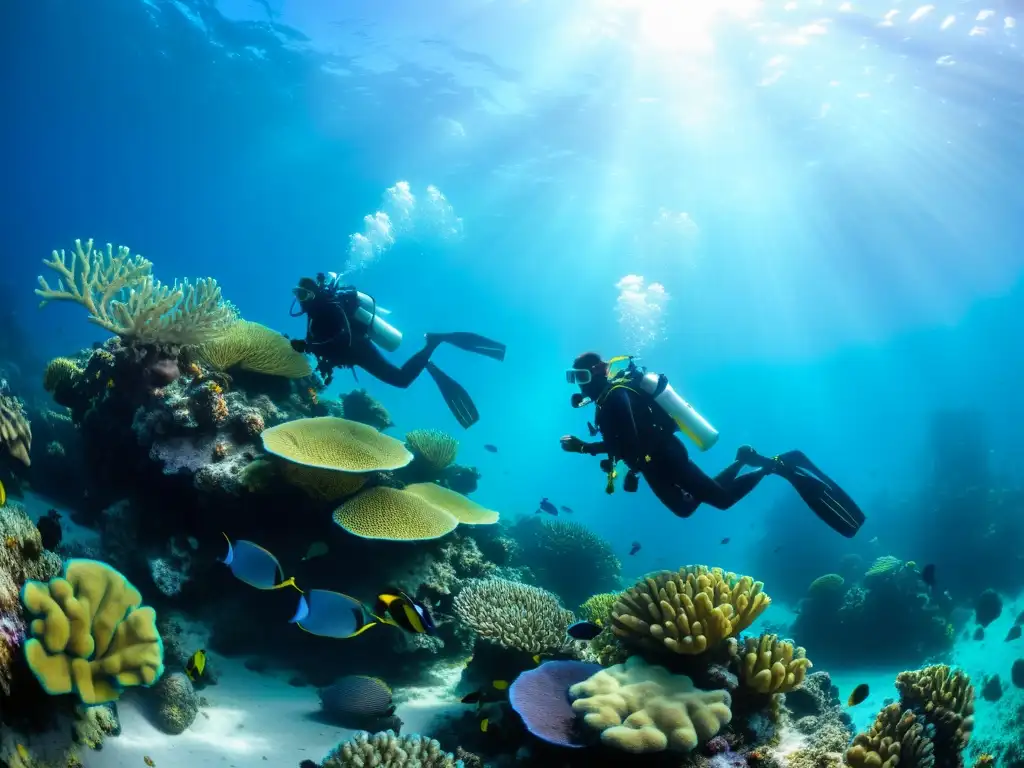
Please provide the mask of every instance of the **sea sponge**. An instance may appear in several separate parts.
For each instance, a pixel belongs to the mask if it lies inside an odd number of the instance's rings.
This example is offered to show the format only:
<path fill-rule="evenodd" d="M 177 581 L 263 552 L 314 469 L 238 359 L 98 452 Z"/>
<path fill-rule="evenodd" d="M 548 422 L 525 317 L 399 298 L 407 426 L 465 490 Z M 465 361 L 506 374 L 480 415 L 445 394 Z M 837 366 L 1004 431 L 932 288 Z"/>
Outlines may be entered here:
<path fill-rule="evenodd" d="M 904 711 L 899 703 L 894 703 L 882 709 L 869 730 L 856 736 L 845 754 L 845 763 L 856 768 L 894 768 L 898 765 L 902 768 L 932 768 L 934 761 L 933 746 L 923 725 L 911 710 Z"/>
<path fill-rule="evenodd" d="M 264 448 L 267 452 L 301 465 L 356 473 L 399 469 L 408 464 L 413 458 L 402 442 L 384 435 L 375 429 L 364 424 L 336 417 L 314 417 L 294 420 L 264 430 L 261 435 Z"/>
<path fill-rule="evenodd" d="M 29 613 L 38 617 L 31 622 L 30 631 L 33 637 L 25 642 L 25 655 L 29 666 L 45 690 L 53 696 L 75 691 L 83 703 L 91 705 L 117 700 L 120 687 L 152 685 L 163 673 L 163 649 L 153 608 L 141 607 L 141 595 L 122 574 L 106 564 L 89 560 L 71 560 L 66 564 L 63 578 L 53 578 L 47 583 L 28 580 L 22 590 L 22 602 Z"/>
<path fill-rule="evenodd" d="M 261 324 L 239 319 L 228 327 L 222 335 L 198 347 L 198 356 L 207 364 L 218 371 L 226 371 L 233 367 L 264 374 L 293 379 L 303 378 L 312 374 L 312 370 L 305 356 L 293 349 L 285 336 Z"/>
<path fill-rule="evenodd" d="M 460 524 L 477 525 L 484 525 L 498 523 L 500 513 L 486 508 L 465 496 L 433 483 L 418 483 L 406 486 L 404 492 L 418 496 L 427 502 L 444 510 L 456 518 Z"/>
<path fill-rule="evenodd" d="M 323 501 L 334 501 L 353 494 L 360 490 L 368 480 L 368 476 L 364 474 L 342 472 L 311 467 L 286 461 L 281 461 L 281 473 L 286 481 L 304 491 L 312 498 Z"/>
<path fill-rule="evenodd" d="M 778 636 L 771 634 L 764 634 L 757 638 L 745 638 L 741 656 L 740 680 L 747 686 L 760 693 L 785 693 L 798 688 L 804 681 L 807 669 L 813 666 L 802 647 L 795 648 L 791 642 L 778 640 Z"/>
<path fill-rule="evenodd" d="M 337 524 L 354 535 L 364 538 L 398 541 L 418 541 L 440 538 L 456 528 L 459 522 L 453 515 L 428 502 L 421 497 L 404 491 L 385 487 L 375 487 L 354 497 L 336 510 L 333 516 Z"/>
<path fill-rule="evenodd" d="M 576 620 L 572 612 L 564 609 L 555 595 L 540 588 L 500 578 L 468 580 L 454 601 L 454 609 L 460 620 L 485 640 L 505 648 L 535 654 L 557 651 L 565 645 L 567 628 Z"/>
<path fill-rule="evenodd" d="M 438 472 L 450 466 L 455 460 L 459 444 L 457 439 L 448 434 L 438 430 L 414 430 L 407 433 L 405 440 L 407 446 L 417 460 L 423 461 L 433 470 Z"/>
<path fill-rule="evenodd" d="M 705 652 L 750 626 L 771 603 L 771 598 L 763 591 L 763 584 L 748 577 L 705 566 L 688 566 L 677 572 L 663 571 L 647 578 L 623 594 L 613 608 L 612 618 L 615 635 L 650 649 L 666 648 L 676 654 L 695 655 Z"/>
<path fill-rule="evenodd" d="M 30 454 L 32 435 L 30 425 L 19 402 L 11 397 L 0 395 L 0 446 L 4 447 L 12 457 L 22 462 L 27 466 L 31 465 Z"/>
<path fill-rule="evenodd" d="M 948 665 L 934 665 L 919 670 L 901 672 L 896 678 L 896 686 L 899 691 L 902 706 L 916 710 L 934 730 L 933 740 L 937 755 L 959 755 L 969 742 L 973 729 L 974 689 L 968 676 L 960 670 L 952 670 Z"/>
<path fill-rule="evenodd" d="M 602 744 L 634 754 L 661 752 L 688 752 L 715 736 L 723 726 L 731 721 L 731 699 L 728 691 L 701 691 L 696 689 L 688 676 L 673 674 L 663 667 L 649 665 L 639 656 L 633 656 L 623 664 L 607 668 L 569 689 L 573 709 L 584 716 L 584 724 L 600 733 Z"/>
<path fill-rule="evenodd" d="M 360 731 L 351 739 L 338 745 L 323 761 L 322 768 L 368 768 L 372 766 L 379 768 L 458 768 L 460 764 L 452 754 L 445 752 L 437 741 L 414 734 L 399 736 L 390 730 L 372 735 Z"/>
<path fill-rule="evenodd" d="M 601 665 L 571 660 L 554 660 L 545 662 L 534 669 L 525 671 L 518 675 L 509 690 L 509 701 L 513 709 L 520 715 L 527 730 L 537 738 L 557 746 L 574 748 L 586 745 L 576 724 L 577 717 L 568 697 L 569 688 L 601 671 Z"/>
<path fill-rule="evenodd" d="M 180 734 L 190 727 L 197 717 L 199 709 L 199 699 L 190 680 L 184 673 L 177 672 L 165 676 L 151 689 L 150 696 L 154 723 L 162 732 L 172 735 Z"/>

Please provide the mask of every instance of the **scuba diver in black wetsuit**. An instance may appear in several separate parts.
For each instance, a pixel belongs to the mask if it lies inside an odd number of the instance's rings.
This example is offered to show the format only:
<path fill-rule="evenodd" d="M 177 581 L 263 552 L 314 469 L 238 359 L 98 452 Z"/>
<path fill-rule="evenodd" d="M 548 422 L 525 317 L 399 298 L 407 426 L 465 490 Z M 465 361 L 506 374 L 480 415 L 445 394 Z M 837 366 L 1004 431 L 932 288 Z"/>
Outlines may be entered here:
<path fill-rule="evenodd" d="M 614 492 L 615 465 L 621 460 L 629 469 L 622 486 L 628 493 L 638 489 L 638 474 L 642 475 L 660 501 L 679 517 L 688 517 L 703 503 L 724 511 L 749 494 L 767 474 L 776 474 L 788 480 L 814 512 L 839 533 L 852 538 L 866 519 L 850 497 L 797 450 L 771 458 L 760 455 L 747 445 L 738 449 L 736 459 L 715 477 L 710 477 L 692 461 L 684 444 L 673 434 L 680 430 L 705 451 L 717 441 L 718 432 L 671 388 L 666 376 L 650 373 L 636 366 L 630 357 L 614 358 L 608 363 L 592 351 L 578 357 L 567 374 L 567 381 L 580 387 L 572 402 L 574 408 L 593 403 L 598 409 L 591 435 L 601 434 L 602 441 L 589 443 L 571 435 L 560 438 L 563 450 L 593 455 L 608 454 L 601 464 L 608 477 L 607 493 Z M 754 468 L 749 472 L 740 474 L 745 467 Z"/>
<path fill-rule="evenodd" d="M 319 273 L 316 279 L 302 278 L 293 292 L 300 308 L 297 313 L 292 306 L 291 316 L 307 315 L 307 331 L 305 340 L 292 340 L 291 345 L 297 352 L 313 354 L 317 360 L 317 368 L 328 385 L 332 381 L 334 367 L 361 368 L 382 382 L 400 388 L 407 388 L 424 369 L 431 375 L 454 416 L 464 428 L 468 428 L 479 420 L 479 413 L 466 390 L 429 360 L 440 344 L 445 343 L 501 361 L 505 355 L 505 345 L 475 334 L 464 332 L 427 334 L 425 346 L 399 368 L 385 359 L 378 346 L 394 352 L 402 341 L 402 334 L 381 318 L 375 300 L 351 286 L 342 285 L 337 275 Z"/>

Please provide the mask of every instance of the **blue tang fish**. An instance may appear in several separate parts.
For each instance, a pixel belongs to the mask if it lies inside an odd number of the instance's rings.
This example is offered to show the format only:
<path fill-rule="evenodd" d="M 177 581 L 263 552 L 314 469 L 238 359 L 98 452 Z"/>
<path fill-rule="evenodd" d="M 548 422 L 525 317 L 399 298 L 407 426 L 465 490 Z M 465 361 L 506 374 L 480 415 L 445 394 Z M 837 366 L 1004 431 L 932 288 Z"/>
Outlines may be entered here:
<path fill-rule="evenodd" d="M 223 562 L 239 580 L 256 588 L 266 590 L 277 589 L 285 587 L 296 587 L 294 578 L 284 579 L 283 569 L 273 554 L 253 542 L 242 540 L 232 543 L 227 534 L 222 534 L 227 541 L 228 549 Z"/>
<path fill-rule="evenodd" d="M 313 589 L 301 595 L 295 615 L 289 622 L 296 624 L 305 631 L 320 636 L 341 639 L 354 637 L 377 625 L 378 619 L 368 614 L 362 602 L 345 594 L 325 590 Z"/>

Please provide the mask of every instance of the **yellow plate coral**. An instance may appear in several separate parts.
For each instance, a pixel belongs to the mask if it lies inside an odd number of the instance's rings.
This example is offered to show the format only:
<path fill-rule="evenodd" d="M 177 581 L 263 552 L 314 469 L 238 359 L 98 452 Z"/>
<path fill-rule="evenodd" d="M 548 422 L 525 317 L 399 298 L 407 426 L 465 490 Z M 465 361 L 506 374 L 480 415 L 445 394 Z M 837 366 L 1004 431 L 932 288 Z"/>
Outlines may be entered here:
<path fill-rule="evenodd" d="M 462 524 L 478 525 L 483 524 L 493 524 L 499 521 L 499 513 L 484 507 L 463 495 L 433 483 L 417 483 L 406 487 L 405 492 L 415 495 L 453 515 Z"/>
<path fill-rule="evenodd" d="M 357 473 L 398 469 L 407 465 L 413 457 L 401 441 L 387 436 L 367 425 L 337 417 L 317 417 L 293 420 L 265 430 L 261 433 L 264 450 L 286 460 L 309 467 Z"/>
<path fill-rule="evenodd" d="M 337 524 L 351 533 L 362 538 L 401 541 L 416 541 L 440 538 L 456 528 L 459 522 L 454 516 L 416 495 L 387 487 L 377 487 L 360 494 L 344 504 L 334 512 L 334 519 Z"/>

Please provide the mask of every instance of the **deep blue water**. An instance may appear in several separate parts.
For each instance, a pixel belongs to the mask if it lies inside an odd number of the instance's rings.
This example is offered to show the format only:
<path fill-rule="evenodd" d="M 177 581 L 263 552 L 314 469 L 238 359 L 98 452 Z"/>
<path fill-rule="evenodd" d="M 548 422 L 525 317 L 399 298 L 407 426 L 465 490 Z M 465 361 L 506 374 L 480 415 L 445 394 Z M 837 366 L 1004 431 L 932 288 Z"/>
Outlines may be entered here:
<path fill-rule="evenodd" d="M 404 360 L 427 330 L 472 330 L 505 340 L 510 351 L 503 365 L 446 348 L 438 360 L 473 393 L 484 419 L 463 436 L 462 459 L 484 471 L 479 500 L 508 514 L 531 512 L 542 495 L 575 508 L 577 518 L 613 539 L 622 556 L 634 538 L 645 544 L 625 573 L 700 560 L 742 571 L 765 532 L 759 520 L 786 489 L 768 483 L 728 514 L 705 509 L 683 524 L 664 511 L 648 491 L 606 497 L 597 464 L 559 451 L 558 436 L 585 433 L 586 415 L 570 409 L 563 372 L 581 350 L 640 354 L 717 426 L 723 439 L 700 463 L 715 472 L 743 442 L 769 453 L 801 447 L 860 499 L 871 518 L 857 546 L 877 535 L 893 553 L 913 558 L 912 521 L 887 519 L 877 500 L 914 493 L 927 479 L 927 426 L 936 407 L 975 408 L 978 418 L 948 425 L 953 434 L 984 430 L 996 469 L 1019 475 L 1023 320 L 1022 60 L 1012 4 L 945 3 L 911 22 L 916 6 L 899 3 L 891 26 L 879 26 L 890 7 L 767 2 L 749 18 L 696 16 L 667 30 L 660 3 L 396 2 L 87 0 L 8 0 L 1 25 L 4 257 L 6 292 L 44 359 L 98 339 L 75 306 L 36 311 L 32 291 L 42 258 L 78 237 L 127 244 L 152 260 L 161 279 L 213 275 L 247 318 L 299 335 L 303 325 L 288 316 L 291 287 L 300 275 L 345 268 L 351 236 L 384 204 L 385 190 L 405 179 L 417 198 L 415 232 L 399 232 L 392 247 L 350 278 L 387 308 L 407 339 L 396 358 Z M 360 382 L 388 405 L 400 427 L 456 428 L 429 380 L 392 392 L 364 376 Z M 642 298 L 663 308 L 649 344 L 630 345 L 639 319 L 617 316 L 620 281 L 631 274 L 665 287 Z M 819 523 L 799 509 L 789 521 L 796 540 L 841 549 Z M 452 209 L 445 220 L 427 205 L 427 185 L 439 187 Z M 458 217 L 461 236 L 442 238 L 433 229 Z"/>

